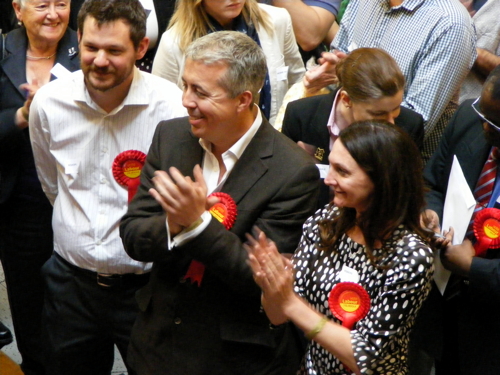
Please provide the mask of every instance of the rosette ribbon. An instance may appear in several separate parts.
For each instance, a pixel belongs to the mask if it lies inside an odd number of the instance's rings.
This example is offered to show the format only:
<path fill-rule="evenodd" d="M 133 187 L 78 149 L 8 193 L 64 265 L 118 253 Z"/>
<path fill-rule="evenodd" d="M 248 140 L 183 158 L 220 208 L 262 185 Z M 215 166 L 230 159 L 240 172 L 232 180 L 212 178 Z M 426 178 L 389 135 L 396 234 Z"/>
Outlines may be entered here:
<path fill-rule="evenodd" d="M 328 301 L 330 309 L 336 318 L 342 321 L 342 325 L 348 329 L 352 329 L 356 322 L 360 320 L 366 316 L 370 308 L 370 297 L 364 288 L 359 284 L 351 282 L 341 282 L 334 286 L 329 295 Z"/>
<path fill-rule="evenodd" d="M 217 197 L 220 201 L 211 207 L 209 211 L 215 219 L 222 223 L 227 230 L 230 230 L 236 220 L 237 212 L 237 207 L 235 201 L 227 193 L 217 192 L 212 194 L 208 197 Z M 205 267 L 202 263 L 195 260 L 192 260 L 188 269 L 183 279 L 190 280 L 192 284 L 196 283 L 200 287 L 203 278 Z"/>
<path fill-rule="evenodd" d="M 494 208 L 487 208 L 478 212 L 474 220 L 473 227 L 474 233 L 477 240 L 474 246 L 476 256 L 480 256 L 489 249 L 493 249 L 500 248 L 500 209 Z"/>
<path fill-rule="evenodd" d="M 140 174 L 145 162 L 146 156 L 143 152 L 136 150 L 129 150 L 121 153 L 114 159 L 112 167 L 113 176 L 119 184 L 126 187 L 128 191 L 128 202 L 130 202 L 137 191 L 140 184 Z"/>
<path fill-rule="evenodd" d="M 335 317 L 342 321 L 342 325 L 350 330 L 354 327 L 355 323 L 366 316 L 370 308 L 370 297 L 364 288 L 359 284 L 352 282 L 341 282 L 334 286 L 329 295 L 328 301 L 330 309 Z M 344 365 L 347 373 L 353 373 L 348 367 Z"/>

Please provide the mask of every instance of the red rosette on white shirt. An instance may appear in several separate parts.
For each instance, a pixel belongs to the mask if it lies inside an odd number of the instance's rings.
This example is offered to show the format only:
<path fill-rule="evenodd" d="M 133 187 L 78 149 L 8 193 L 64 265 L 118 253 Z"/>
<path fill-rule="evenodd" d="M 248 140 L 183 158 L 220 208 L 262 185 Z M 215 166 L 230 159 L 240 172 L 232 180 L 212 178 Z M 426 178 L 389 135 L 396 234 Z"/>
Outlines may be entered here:
<path fill-rule="evenodd" d="M 474 234 L 477 240 L 474 246 L 476 256 L 480 256 L 489 249 L 493 249 L 500 248 L 500 209 L 494 208 L 487 208 L 478 212 L 474 220 L 473 226 Z"/>
<path fill-rule="evenodd" d="M 213 205 L 209 210 L 213 217 L 223 224 L 227 230 L 231 229 L 235 222 L 237 214 L 237 207 L 235 202 L 228 193 L 217 192 L 212 194 L 208 197 L 217 197 L 220 201 Z M 192 260 L 188 269 L 184 277 L 187 281 L 189 279 L 193 284 L 196 283 L 200 286 L 203 278 L 205 267 L 202 263 L 195 260 Z"/>
<path fill-rule="evenodd" d="M 146 156 L 143 152 L 136 150 L 129 150 L 121 153 L 114 159 L 112 167 L 113 176 L 120 185 L 127 187 L 128 193 L 128 202 L 130 202 L 137 191 L 140 183 L 140 174 L 145 162 Z"/>
<path fill-rule="evenodd" d="M 330 309 L 336 318 L 342 321 L 342 325 L 348 329 L 352 329 L 355 323 L 366 316 L 370 308 L 370 297 L 364 288 L 359 284 L 351 282 L 341 282 L 335 285 L 329 295 L 328 301 Z"/>

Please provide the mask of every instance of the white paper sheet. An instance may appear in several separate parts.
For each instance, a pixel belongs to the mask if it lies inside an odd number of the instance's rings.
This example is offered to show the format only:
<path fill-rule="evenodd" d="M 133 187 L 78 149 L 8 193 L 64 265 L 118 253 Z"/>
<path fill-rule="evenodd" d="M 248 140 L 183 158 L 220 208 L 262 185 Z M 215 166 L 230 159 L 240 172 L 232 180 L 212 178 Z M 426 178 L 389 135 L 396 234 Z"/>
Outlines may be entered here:
<path fill-rule="evenodd" d="M 476 203 L 473 194 L 468 185 L 457 158 L 455 155 L 450 173 L 447 192 L 444 207 L 443 215 L 442 230 L 449 230 L 450 226 L 454 228 L 454 237 L 452 242 L 454 245 L 463 243 Z M 443 295 L 451 272 L 447 270 L 443 267 L 438 253 L 435 258 L 435 268 L 434 279 L 441 293 Z"/>

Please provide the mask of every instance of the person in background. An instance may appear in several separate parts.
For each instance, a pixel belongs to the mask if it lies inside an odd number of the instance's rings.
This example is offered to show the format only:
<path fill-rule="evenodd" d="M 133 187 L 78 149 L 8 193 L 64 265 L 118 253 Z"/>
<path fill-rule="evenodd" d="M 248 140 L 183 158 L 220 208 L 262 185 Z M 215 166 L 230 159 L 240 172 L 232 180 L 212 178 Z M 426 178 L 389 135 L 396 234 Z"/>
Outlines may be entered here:
<path fill-rule="evenodd" d="M 263 4 L 258 4 L 256 0 L 243 0 L 236 2 L 229 0 L 202 0 L 198 1 L 184 0 L 179 0 L 178 6 L 172 18 L 167 31 L 163 34 L 160 43 L 153 65 L 153 73 L 177 84 L 182 87 L 181 75 L 184 64 L 184 53 L 188 45 L 194 40 L 209 33 L 224 30 L 231 30 L 240 31 L 251 37 L 263 50 L 267 60 L 268 73 L 263 87 L 259 94 L 259 99 L 258 103 L 264 115 L 272 125 L 283 99 L 290 86 L 302 79 L 305 69 L 294 36 L 291 19 L 286 10 Z"/>
<path fill-rule="evenodd" d="M 500 251 L 492 246 L 480 256 L 476 256 L 476 252 L 470 240 L 466 238 L 461 245 L 444 247 L 441 251 L 441 258 L 444 266 L 452 272 L 452 276 L 440 301 L 443 305 L 442 316 L 431 315 L 428 320 L 442 322 L 441 330 L 433 329 L 431 333 L 433 341 L 438 341 L 441 333 L 444 337 L 443 354 L 436 364 L 436 375 L 496 375 L 500 366 L 500 324 L 497 313 L 500 308 L 500 288 L 499 279 Z M 484 208 L 498 208 L 500 180 L 498 176 L 498 149 L 500 145 L 500 66 L 497 66 L 487 78 L 480 97 L 463 102 L 446 128 L 438 148 L 426 167 L 424 176 L 431 190 L 427 194 L 427 216 L 433 225 L 432 229 L 441 232 L 441 223 L 453 159 L 457 158 L 468 186 L 473 193 L 476 201 L 474 220 Z M 439 311 L 440 303 L 430 306 L 430 312 Z M 476 243 L 477 239 L 474 233 L 469 233 L 468 237 Z M 479 305 L 481 309 L 481 315 L 477 314 Z M 449 233 L 447 238 L 451 239 L 453 233 Z"/>
<path fill-rule="evenodd" d="M 339 31 L 331 45 L 331 52 L 323 54 L 320 66 L 313 70 L 308 70 L 305 76 L 305 87 L 312 91 L 336 82 L 334 65 L 348 53 L 358 48 L 367 47 L 382 48 L 396 60 L 406 79 L 406 83 L 402 105 L 422 115 L 424 119 L 425 136 L 422 154 L 424 161 L 428 160 L 437 146 L 443 130 L 456 109 L 458 101 L 458 92 L 463 80 L 476 60 L 475 33 L 471 20 L 464 7 L 456 0 L 377 0 L 373 1 L 351 0 L 345 11 Z"/>
<path fill-rule="evenodd" d="M 149 40 L 148 50 L 144 57 L 136 61 L 136 65 L 139 69 L 150 73 L 152 69 L 153 61 L 158 47 L 160 36 L 166 29 L 172 15 L 175 9 L 176 0 L 140 0 L 146 12 L 147 16 L 146 35 Z M 76 31 L 78 26 L 77 21 L 78 12 L 85 0 L 72 0 L 69 26 Z"/>
<path fill-rule="evenodd" d="M 198 38 L 186 49 L 186 60 L 182 76 L 184 86 L 183 103 L 188 110 L 189 117 L 161 123 L 158 127 L 145 165 L 140 188 L 121 224 L 120 231 L 126 251 L 134 259 L 154 262 L 150 283 L 137 294 L 141 311 L 133 330 L 129 351 L 130 364 L 139 375 L 170 375 L 187 374 L 296 375 L 301 355 L 293 327 L 287 324 L 273 330 L 260 307 L 260 292 L 254 282 L 243 245 L 245 234 L 256 225 L 265 229 L 280 245 L 281 251 L 290 252 L 296 247 L 303 222 L 313 212 L 318 190 L 318 172 L 307 154 L 268 123 L 254 101 L 266 77 L 266 60 L 262 49 L 249 37 L 240 32 L 223 31 Z M 207 211 L 218 200 L 227 209 L 218 220 Z M 215 192 L 223 196 L 206 197 Z"/>
<path fill-rule="evenodd" d="M 43 346 L 41 342 L 41 314 L 44 296 L 44 290 L 40 269 L 53 252 L 53 240 L 51 223 L 52 207 L 42 190 L 36 171 L 30 141 L 28 125 L 30 105 L 37 90 L 59 76 L 79 69 L 77 34 L 68 28 L 70 0 L 50 0 L 42 2 L 27 0 L 15 0 L 12 5 L 18 20 L 23 26 L 8 33 L 4 41 L 5 56 L 0 62 L 0 252 L 5 278 L 17 345 L 22 358 L 21 368 L 26 375 L 44 374 L 43 361 Z"/>
<path fill-rule="evenodd" d="M 14 10 L 12 6 L 12 1 L 6 0 L 2 0 L 0 3 L 0 14 L 2 15 L 0 18 L 0 34 L 5 34 L 16 28 L 17 24 L 16 23 L 17 21 Z M 0 60 L 2 57 L 0 51 Z"/>
<path fill-rule="evenodd" d="M 81 70 L 46 85 L 37 92 L 30 109 L 30 133 L 38 176 L 44 191 L 53 206 L 54 252 L 41 269 L 46 289 L 43 313 L 43 339 L 46 351 L 47 375 L 109 375 L 113 366 L 115 344 L 127 365 L 126 354 L 130 333 L 138 311 L 134 293 L 149 279 L 150 264 L 131 260 L 124 251 L 118 232 L 118 225 L 133 194 L 141 164 L 150 145 L 156 125 L 162 120 L 186 115 L 181 103 L 182 92 L 172 83 L 137 69 L 134 63 L 147 52 L 146 13 L 138 0 L 87 0 L 81 8 L 78 19 Z"/>
<path fill-rule="evenodd" d="M 336 66 L 338 81 L 338 88 L 329 94 L 300 99 L 289 103 L 285 112 L 282 133 L 298 143 L 314 157 L 316 162 L 322 165 L 328 165 L 328 156 L 336 139 L 341 131 L 355 121 L 370 120 L 384 120 L 399 126 L 411 136 L 420 149 L 422 146 L 424 133 L 422 116 L 411 110 L 401 106 L 405 81 L 402 73 L 394 59 L 383 50 L 374 48 L 361 48 L 352 52 Z M 321 208 L 331 200 L 330 189 L 323 183 L 318 208 Z M 323 172 L 323 178 L 327 172 Z"/>
<path fill-rule="evenodd" d="M 324 182 L 336 191 L 334 201 L 315 213 L 304 225 L 301 240 L 292 260 L 292 264 L 278 253 L 279 245 L 267 238 L 265 229 L 253 238 L 249 236 L 248 250 L 255 281 L 262 289 L 262 305 L 272 323 L 278 325 L 291 321 L 311 339 L 301 366 L 300 374 L 340 374 L 350 370 L 356 374 L 406 374 L 409 334 L 418 311 L 429 291 L 433 270 L 433 253 L 429 246 L 430 233 L 420 228 L 420 215 L 425 203 L 421 159 L 416 145 L 404 131 L 390 124 L 373 120 L 353 124 L 340 132 L 329 156 L 330 169 Z M 354 313 L 350 307 L 356 306 L 367 314 L 358 316 L 348 323 L 349 316 L 334 308 L 345 304 L 345 299 L 353 303 L 344 311 Z M 355 293 L 357 298 L 348 297 Z"/>
<path fill-rule="evenodd" d="M 338 23 L 336 21 L 340 6 L 341 0 L 259 0 L 259 2 L 279 7 L 285 8 L 289 13 L 291 17 L 295 36 L 305 62 L 313 55 L 319 57 L 319 53 L 325 51 L 332 41 L 338 28 Z"/>
<path fill-rule="evenodd" d="M 483 84 L 486 78 L 493 69 L 500 64 L 500 22 L 496 22 L 500 19 L 500 0 L 460 0 L 467 9 L 475 25 L 477 40 L 477 57 L 471 70 L 461 86 L 459 104 L 468 99 L 474 99 L 480 96 Z"/>

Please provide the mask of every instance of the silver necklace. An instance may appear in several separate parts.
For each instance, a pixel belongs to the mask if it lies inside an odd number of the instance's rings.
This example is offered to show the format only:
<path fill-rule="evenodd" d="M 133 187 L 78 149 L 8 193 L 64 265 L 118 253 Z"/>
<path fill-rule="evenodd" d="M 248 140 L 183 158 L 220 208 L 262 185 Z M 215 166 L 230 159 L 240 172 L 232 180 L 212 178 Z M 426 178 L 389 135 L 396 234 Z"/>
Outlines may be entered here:
<path fill-rule="evenodd" d="M 28 54 L 26 54 L 26 58 L 29 60 L 35 60 L 33 61 L 42 60 L 48 60 L 55 56 L 56 53 L 55 53 L 51 55 L 46 57 L 42 57 L 32 56 Z"/>

